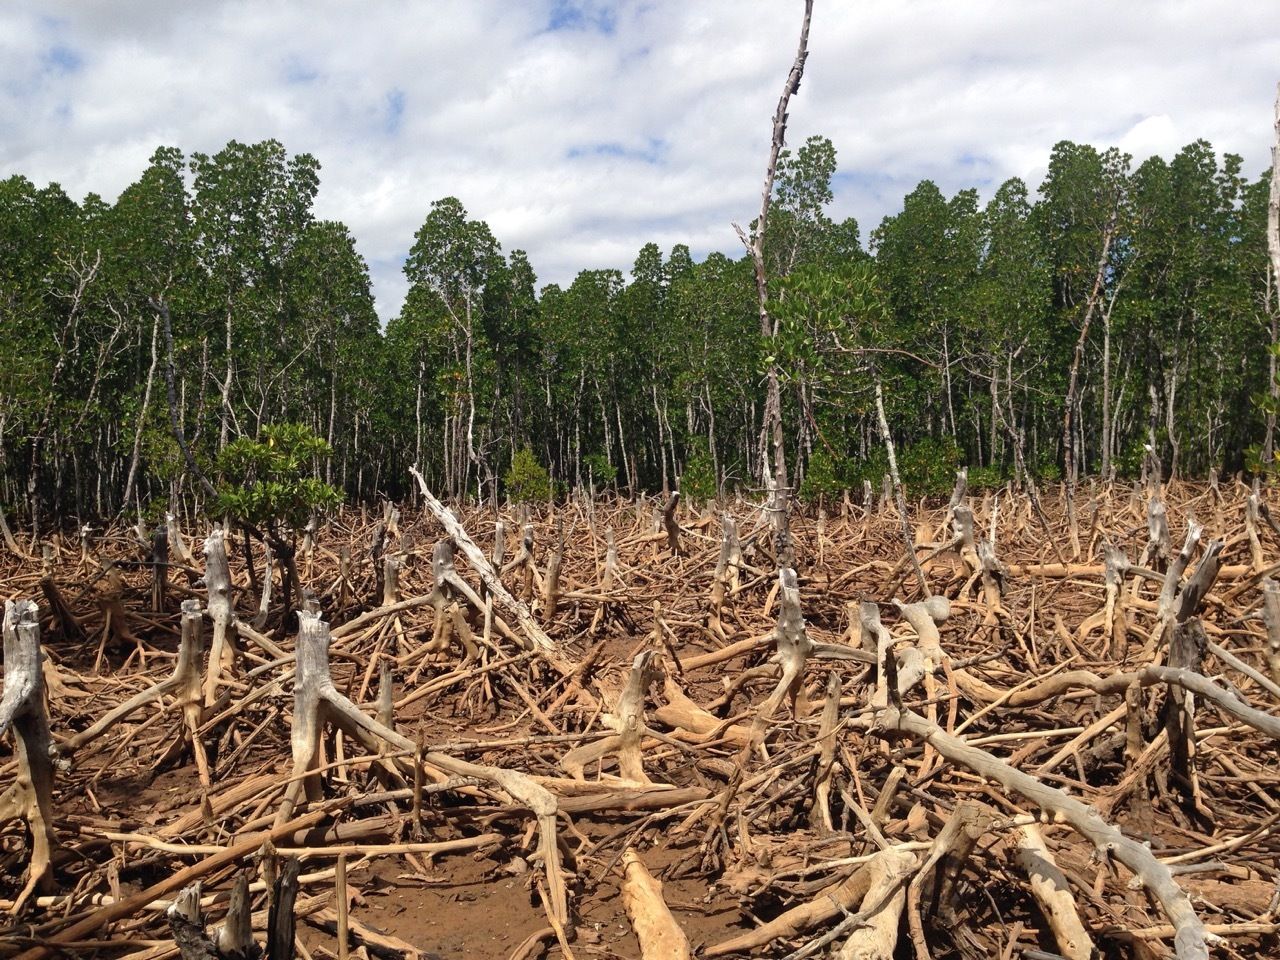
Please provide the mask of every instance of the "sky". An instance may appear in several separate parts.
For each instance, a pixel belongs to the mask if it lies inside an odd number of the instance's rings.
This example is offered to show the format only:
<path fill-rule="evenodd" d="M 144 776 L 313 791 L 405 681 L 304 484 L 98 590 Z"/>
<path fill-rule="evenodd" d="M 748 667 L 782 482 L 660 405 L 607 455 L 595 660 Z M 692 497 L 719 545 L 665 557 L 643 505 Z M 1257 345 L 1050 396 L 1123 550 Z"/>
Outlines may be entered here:
<path fill-rule="evenodd" d="M 316 215 L 346 222 L 370 268 L 380 316 L 396 315 L 406 291 L 402 262 L 434 200 L 451 195 L 490 227 L 505 250 L 525 249 L 542 283 L 568 283 L 581 268 L 629 269 L 643 243 L 688 244 L 699 259 L 711 251 L 742 252 L 731 225 L 756 216 L 774 109 L 797 44 L 802 0 L 538 0 L 234 2 L 0 0 L 0 178 L 21 173 L 37 183 L 57 182 L 77 199 L 92 191 L 111 199 L 138 177 L 157 145 L 214 153 L 230 140 L 279 139 L 291 153 L 311 152 L 322 164 Z M 858 218 L 864 239 L 921 179 L 933 179 L 947 193 L 975 186 L 986 199 L 1011 175 L 1039 184 L 1053 143 L 1065 139 L 1168 157 L 1198 137 L 1243 157 L 1250 177 L 1267 169 L 1280 60 L 1280 1 L 1076 0 L 816 0 L 806 73 L 790 112 L 789 144 L 822 133 L 839 153 L 832 216 Z"/>

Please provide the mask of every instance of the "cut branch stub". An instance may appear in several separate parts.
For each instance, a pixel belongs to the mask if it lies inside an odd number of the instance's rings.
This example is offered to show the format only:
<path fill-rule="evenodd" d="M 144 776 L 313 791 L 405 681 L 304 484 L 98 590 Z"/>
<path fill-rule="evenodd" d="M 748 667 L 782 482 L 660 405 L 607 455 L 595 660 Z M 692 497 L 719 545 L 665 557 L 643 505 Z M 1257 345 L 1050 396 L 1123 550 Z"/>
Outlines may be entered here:
<path fill-rule="evenodd" d="M 641 746 L 643 737 L 651 734 L 645 720 L 645 702 L 648 690 L 663 675 L 656 650 L 645 650 L 636 655 L 612 713 L 604 716 L 603 721 L 616 731 L 616 735 L 574 748 L 564 755 L 560 762 L 561 767 L 577 780 L 585 780 L 585 767 L 612 754 L 617 756 L 619 772 L 624 779 L 638 783 L 652 783 L 644 769 Z"/>
<path fill-rule="evenodd" d="M 1168 561 L 1171 553 L 1171 543 L 1165 505 L 1158 496 L 1152 496 L 1147 502 L 1148 543 L 1144 551 L 1144 565 L 1152 565 L 1158 568 Z"/>
<path fill-rule="evenodd" d="M 977 576 L 981 568 L 975 542 L 973 510 L 966 504 L 962 502 L 956 504 L 951 511 L 953 534 L 952 544 L 957 548 L 962 559 L 968 568 L 971 577 Z"/>
<path fill-rule="evenodd" d="M 709 606 L 708 625 L 723 641 L 728 641 L 722 618 L 725 600 L 736 593 L 740 585 L 740 573 L 743 561 L 741 545 L 738 536 L 736 523 L 730 515 L 724 514 L 722 518 L 722 533 L 721 546 L 712 582 Z"/>
<path fill-rule="evenodd" d="M 1187 812 L 1204 826 L 1211 826 L 1214 818 L 1202 799 L 1197 768 L 1197 751 L 1195 725 L 1195 696 L 1193 691 L 1171 684 L 1165 710 L 1165 725 L 1168 736 L 1173 779 L 1181 795 Z M 1208 640 L 1198 618 L 1193 617 L 1183 622 L 1176 623 L 1172 631 L 1169 652 L 1169 669 L 1184 670 L 1199 674 L 1207 648 Z"/>
<path fill-rule="evenodd" d="M 1280 685 L 1280 585 L 1268 578 L 1263 581 L 1263 617 L 1267 632 L 1265 655 L 1269 672 L 1273 681 Z"/>
<path fill-rule="evenodd" d="M 0 737 L 12 727 L 16 748 L 17 771 L 14 783 L 0 797 L 0 824 L 20 818 L 27 824 L 31 839 L 31 847 L 27 882 L 14 901 L 13 912 L 17 913 L 37 887 L 49 888 L 52 884 L 51 858 L 56 839 L 53 828 L 53 747 L 45 705 L 38 607 L 33 601 L 7 601 L 3 620 L 4 690 L 0 703 Z"/>
<path fill-rule="evenodd" d="M 1067 878 L 1055 861 L 1038 827 L 1034 825 L 1025 825 L 1020 830 L 1015 857 L 1020 868 L 1027 874 L 1033 894 L 1052 931 L 1060 953 L 1068 960 L 1090 960 L 1094 952 L 1093 943 L 1082 922 Z"/>
<path fill-rule="evenodd" d="M 151 609 L 156 612 L 163 612 L 166 594 L 169 556 L 169 538 L 167 526 L 161 525 L 153 532 L 151 555 L 152 578 Z"/>
<path fill-rule="evenodd" d="M 206 563 L 205 581 L 208 592 L 208 612 L 213 628 L 208 666 L 204 686 L 205 705 L 211 707 L 216 700 L 218 683 L 224 673 L 231 673 L 235 666 L 235 618 L 231 598 L 231 582 L 223 528 L 216 524 L 204 544 Z"/>
<path fill-rule="evenodd" d="M 1004 613 L 1003 600 L 1004 581 L 1008 571 L 996 556 L 994 542 L 984 537 L 977 545 L 977 553 L 980 563 L 984 600 L 987 610 L 987 623 L 994 623 L 1000 615 Z"/>
<path fill-rule="evenodd" d="M 258 611 L 251 623 L 254 629 L 260 631 L 264 629 L 267 623 L 272 597 L 273 579 L 273 556 L 269 541 L 264 541 L 264 559 L 260 598 Z"/>
<path fill-rule="evenodd" d="M 667 536 L 667 544 L 672 556 L 677 557 L 681 556 L 680 529 L 676 515 L 681 495 L 677 488 L 672 493 L 662 512 L 662 523 Z"/>
<path fill-rule="evenodd" d="M 622 896 L 626 912 L 640 945 L 642 960 L 689 960 L 692 954 L 689 942 L 664 901 L 661 883 L 650 874 L 632 848 L 627 848 L 623 854 L 624 878 L 622 884 Z"/>

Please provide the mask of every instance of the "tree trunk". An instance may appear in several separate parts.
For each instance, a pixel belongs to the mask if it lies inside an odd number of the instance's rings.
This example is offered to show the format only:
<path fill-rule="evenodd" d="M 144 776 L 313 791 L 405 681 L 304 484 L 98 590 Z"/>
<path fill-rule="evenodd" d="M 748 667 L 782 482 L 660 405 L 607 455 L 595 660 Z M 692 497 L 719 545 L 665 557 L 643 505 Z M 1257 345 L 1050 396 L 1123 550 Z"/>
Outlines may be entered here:
<path fill-rule="evenodd" d="M 1103 316 L 1104 339 L 1103 354 L 1102 419 L 1101 456 L 1101 473 L 1104 481 L 1111 478 L 1111 466 L 1112 442 L 1110 418 L 1111 396 L 1111 314 L 1108 309 Z"/>
<path fill-rule="evenodd" d="M 127 510 L 134 496 L 134 491 L 140 457 L 143 431 L 150 402 L 153 382 L 158 357 L 157 344 L 160 317 L 158 311 L 153 323 L 151 341 L 151 357 L 141 410 L 138 415 L 127 480 L 121 504 L 121 512 Z"/>
<path fill-rule="evenodd" d="M 1073 421 L 1078 395 L 1079 372 L 1091 322 L 1101 300 L 1105 284 L 1107 263 L 1116 225 L 1116 216 L 1114 212 L 1104 230 L 1101 254 L 1098 261 L 1093 287 L 1087 301 L 1079 335 L 1074 349 L 1064 407 L 1062 445 L 1064 462 L 1063 475 L 1066 484 L 1068 521 L 1073 559 L 1079 557 L 1080 551 L 1078 526 L 1075 508 L 1075 492 L 1077 477 L 1077 466 L 1073 450 L 1074 436 Z"/>
<path fill-rule="evenodd" d="M 53 748 L 45 702 L 38 608 L 33 601 L 8 601 L 6 605 L 3 626 L 3 646 L 5 669 L 3 697 L 0 701 L 0 736 L 12 726 L 16 748 L 17 770 L 14 782 L 0 797 L 0 825 L 16 818 L 24 820 L 31 834 L 31 850 L 27 882 L 15 900 L 15 914 L 38 886 L 48 888 L 52 883 L 52 851 L 56 843 L 53 822 Z"/>
<path fill-rule="evenodd" d="M 1272 166 L 1268 210 L 1267 238 L 1271 267 L 1271 343 L 1274 351 L 1280 320 L 1280 83 L 1278 83 L 1275 110 L 1275 143 L 1272 149 Z M 1274 406 L 1280 395 L 1280 387 L 1277 383 L 1276 357 L 1273 351 L 1269 356 L 1269 379 L 1268 390 Z M 1274 458 L 1274 431 L 1276 418 L 1273 406 L 1267 417 L 1266 448 L 1266 459 L 1269 464 Z"/>
<path fill-rule="evenodd" d="M 776 323 L 769 317 L 767 279 L 764 255 L 764 243 L 778 159 L 784 144 L 790 97 L 798 90 L 807 57 L 807 46 L 814 0 L 805 0 L 805 8 L 797 53 L 788 75 L 774 115 L 771 146 L 762 189 L 760 210 L 753 239 L 749 242 L 740 227 L 738 233 L 752 257 L 756 285 L 761 336 L 767 343 L 777 336 Z M 788 486 L 781 412 L 780 387 L 776 360 L 770 359 L 767 372 L 767 387 L 761 448 L 761 463 L 768 463 L 767 449 L 771 435 L 776 487 L 775 496 L 780 500 L 786 496 Z"/>
<path fill-rule="evenodd" d="M 877 376 L 875 388 L 876 407 L 880 429 L 883 435 L 894 493 L 907 557 L 915 573 L 922 596 L 928 598 L 931 594 L 925 576 L 915 552 L 914 539 L 907 513 L 903 488 L 898 470 L 895 450 L 884 409 L 882 384 Z"/>

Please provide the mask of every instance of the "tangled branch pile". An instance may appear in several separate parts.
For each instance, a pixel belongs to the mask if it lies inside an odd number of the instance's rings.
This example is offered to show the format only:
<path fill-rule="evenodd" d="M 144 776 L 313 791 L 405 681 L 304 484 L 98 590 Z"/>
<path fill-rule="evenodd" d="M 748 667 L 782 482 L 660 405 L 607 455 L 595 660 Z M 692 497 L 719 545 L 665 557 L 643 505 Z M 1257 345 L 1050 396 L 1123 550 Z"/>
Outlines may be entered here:
<path fill-rule="evenodd" d="M 4 556 L 4 684 L 0 773 L 1 955 L 132 957 L 331 956 L 440 957 L 1032 957 L 1270 955 L 1280 949 L 1280 764 L 1280 586 L 1280 536 L 1264 492 L 1183 485 L 1153 491 L 1098 485 L 1076 511 L 1072 536 L 1061 497 L 965 496 L 962 478 L 950 505 L 908 508 L 925 589 L 922 595 L 894 500 L 845 502 L 792 520 L 780 566 L 770 512 L 740 500 L 715 513 L 686 505 L 576 501 L 539 511 L 450 513 L 422 487 L 422 509 L 350 512 L 307 537 L 296 561 L 306 594 L 295 616 L 270 601 L 271 559 L 239 548 L 238 535 L 206 531 L 201 559 L 175 525 L 164 531 L 176 562 L 129 530 L 29 545 L 14 541 Z"/>

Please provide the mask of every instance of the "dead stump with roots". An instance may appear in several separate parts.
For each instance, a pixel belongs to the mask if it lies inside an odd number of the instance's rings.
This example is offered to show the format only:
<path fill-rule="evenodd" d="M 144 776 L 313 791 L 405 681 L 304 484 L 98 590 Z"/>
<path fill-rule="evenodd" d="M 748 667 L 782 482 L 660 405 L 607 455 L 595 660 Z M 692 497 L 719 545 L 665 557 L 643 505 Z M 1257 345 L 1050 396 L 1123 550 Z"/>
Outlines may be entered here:
<path fill-rule="evenodd" d="M 0 824 L 20 819 L 27 825 L 29 840 L 28 879 L 15 901 L 11 912 L 17 913 L 37 888 L 47 890 L 53 887 L 52 854 L 57 842 L 53 825 L 53 785 L 54 781 L 53 744 L 46 710 L 37 604 L 32 601 L 7 601 L 3 621 L 4 681 L 3 696 L 0 700 L 0 736 L 12 729 L 16 748 L 17 770 L 15 781 L 0 798 Z"/>

